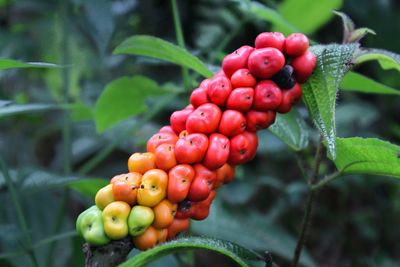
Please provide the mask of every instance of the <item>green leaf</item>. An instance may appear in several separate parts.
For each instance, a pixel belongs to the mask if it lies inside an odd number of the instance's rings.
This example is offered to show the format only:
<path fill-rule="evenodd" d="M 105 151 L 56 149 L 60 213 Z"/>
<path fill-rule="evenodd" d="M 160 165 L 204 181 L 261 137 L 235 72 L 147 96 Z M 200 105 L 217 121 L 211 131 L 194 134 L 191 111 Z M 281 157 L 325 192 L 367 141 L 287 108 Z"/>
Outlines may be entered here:
<path fill-rule="evenodd" d="M 205 65 L 200 59 L 191 54 L 186 50 L 178 46 L 164 40 L 155 37 L 143 35 L 137 35 L 128 38 L 124 41 L 114 50 L 114 54 L 127 54 L 145 56 L 151 57 L 167 61 L 183 66 L 187 67 L 197 72 L 205 77 L 210 77 L 214 75 Z"/>
<path fill-rule="evenodd" d="M 375 138 L 367 138 L 353 137 L 351 138 L 337 138 L 336 142 L 337 144 L 337 157 L 335 161 L 336 166 L 341 172 L 349 174 L 370 174 L 396 177 L 400 179 L 400 146 Z"/>
<path fill-rule="evenodd" d="M 317 63 L 313 74 L 307 82 L 303 86 L 303 99 L 315 124 L 322 135 L 327 146 L 328 152 L 333 159 L 336 157 L 335 146 L 336 129 L 335 122 L 335 105 L 338 88 L 344 76 L 349 69 L 350 64 L 357 46 L 356 44 L 346 44 L 344 45 L 334 44 L 328 45 L 318 45 L 311 48 L 317 58 Z"/>
<path fill-rule="evenodd" d="M 267 223 L 265 217 L 255 216 L 251 216 L 247 210 L 243 210 L 244 214 L 231 214 L 223 207 L 219 198 L 215 198 L 209 216 L 203 221 L 191 221 L 191 230 L 198 234 L 216 237 L 217 238 L 229 240 L 253 250 L 265 251 L 266 250 L 287 260 L 291 260 L 296 246 L 296 239 L 290 235 L 278 226 Z M 304 266 L 311 267 L 315 267 L 316 265 L 306 250 L 304 250 L 301 257 L 300 262 Z"/>
<path fill-rule="evenodd" d="M 355 25 L 354 23 L 348 15 L 342 12 L 337 11 L 333 11 L 333 13 L 341 17 L 343 25 L 343 41 L 345 42 L 351 34 L 355 29 Z"/>
<path fill-rule="evenodd" d="M 144 103 L 146 98 L 151 95 L 158 95 L 164 93 L 163 91 L 156 82 L 148 78 L 141 76 L 136 76 L 132 77 L 123 77 L 108 83 L 96 103 L 94 114 L 97 131 L 102 132 L 121 121 L 128 118 L 139 114 L 147 110 L 147 105 Z"/>
<path fill-rule="evenodd" d="M 16 60 L 3 58 L 1 59 L 0 60 L 0 70 L 10 69 L 17 68 L 57 68 L 62 66 L 50 63 L 36 62 L 24 62 Z"/>
<path fill-rule="evenodd" d="M 294 25 L 302 32 L 307 34 L 311 34 L 317 30 L 323 25 L 329 21 L 334 15 L 332 10 L 339 9 L 343 5 L 343 0 L 317 0 L 319 1 L 311 0 L 286 0 L 279 6 L 278 10 L 287 21 Z M 273 29 L 275 31 L 282 31 L 283 29 L 278 26 Z"/>
<path fill-rule="evenodd" d="M 378 61 L 378 62 L 382 68 L 386 70 L 393 69 L 400 71 L 400 55 L 383 49 L 377 49 L 373 48 L 371 49 L 363 49 L 361 53 L 357 55 L 356 59 L 355 60 L 355 64 L 360 64 L 364 63 L 368 61 Z"/>
<path fill-rule="evenodd" d="M 275 27 L 280 29 L 281 32 L 287 35 L 288 34 L 299 31 L 299 29 L 292 24 L 287 20 L 278 12 L 277 11 L 266 6 L 258 2 L 253 1 L 249 3 L 248 4 L 248 5 L 245 3 L 241 6 L 244 11 L 256 16 L 258 18 L 266 21 L 271 23 L 276 26 Z"/>
<path fill-rule="evenodd" d="M 269 129 L 269 130 L 294 150 L 297 151 L 304 149 L 308 146 L 309 139 L 309 135 L 307 127 L 305 121 L 301 117 L 297 110 L 293 110 L 289 113 L 285 114 L 278 114 L 275 122 Z"/>
<path fill-rule="evenodd" d="M 252 251 L 231 242 L 213 238 L 199 237 L 183 237 L 157 246 L 152 249 L 142 252 L 136 256 L 133 257 L 119 266 L 122 267 L 141 267 L 159 258 L 174 252 L 190 249 L 204 249 L 213 251 L 219 253 L 228 257 L 240 266 L 245 267 L 250 267 L 245 261 L 261 261 L 259 255 Z"/>
<path fill-rule="evenodd" d="M 343 43 L 352 43 L 359 42 L 365 35 L 369 33 L 375 35 L 376 33 L 372 30 L 368 28 L 360 28 L 356 29 L 354 23 L 349 16 L 342 12 L 334 11 L 333 13 L 341 17 L 343 24 Z"/>
<path fill-rule="evenodd" d="M 60 107 L 56 105 L 50 104 L 35 103 L 27 104 L 16 104 L 10 101 L 0 101 L 0 118 L 13 115 L 27 113 L 43 112 L 44 111 L 59 109 Z"/>
<path fill-rule="evenodd" d="M 65 108 L 69 110 L 71 117 L 71 119 L 74 121 L 79 121 L 92 120 L 94 116 L 94 112 L 92 108 L 84 103 L 82 102 L 77 102 L 75 103 L 67 104 Z"/>
<path fill-rule="evenodd" d="M 345 76 L 340 86 L 341 90 L 350 91 L 354 91 L 363 93 L 382 94 L 396 95 L 400 95 L 400 91 L 380 83 L 369 78 L 363 75 L 353 72 L 348 72 Z"/>
<path fill-rule="evenodd" d="M 70 184 L 70 188 L 92 199 L 94 199 L 95 196 L 98 190 L 105 186 L 110 182 L 106 179 L 94 178 L 87 179 L 81 179 L 74 181 L 73 180 Z"/>

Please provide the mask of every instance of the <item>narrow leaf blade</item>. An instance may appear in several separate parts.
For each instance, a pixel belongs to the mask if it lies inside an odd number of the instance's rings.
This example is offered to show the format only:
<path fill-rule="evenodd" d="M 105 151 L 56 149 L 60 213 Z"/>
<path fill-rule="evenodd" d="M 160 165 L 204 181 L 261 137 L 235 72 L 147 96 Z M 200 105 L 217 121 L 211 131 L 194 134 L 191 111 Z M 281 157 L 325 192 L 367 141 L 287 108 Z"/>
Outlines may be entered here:
<path fill-rule="evenodd" d="M 309 135 L 307 127 L 305 121 L 301 117 L 297 110 L 293 110 L 289 113 L 285 114 L 278 114 L 275 122 L 269 129 L 270 131 L 284 142 L 295 151 L 300 151 L 308 146 L 309 139 Z"/>
<path fill-rule="evenodd" d="M 205 77 L 211 77 L 213 74 L 205 65 L 200 59 L 191 54 L 186 50 L 182 48 L 164 40 L 155 37 L 143 35 L 137 35 L 128 38 L 124 41 L 114 50 L 114 54 L 125 54 L 145 56 L 151 57 L 167 61 L 183 66 L 187 67 L 197 72 Z"/>
<path fill-rule="evenodd" d="M 1 58 L 0 61 L 0 70 L 10 69 L 17 68 L 55 68 L 62 67 L 59 65 L 50 63 L 38 62 L 24 62 L 12 59 Z"/>
<path fill-rule="evenodd" d="M 375 138 L 367 138 L 353 137 L 351 138 L 337 138 L 336 142 L 337 144 L 337 157 L 335 161 L 336 166 L 341 172 L 351 174 L 357 173 L 360 174 L 369 174 L 389 176 L 400 178 L 400 146 Z"/>
<path fill-rule="evenodd" d="M 348 72 L 345 76 L 340 86 L 341 90 L 348 91 L 353 91 L 362 93 L 381 94 L 396 95 L 400 95 L 400 90 L 395 89 L 380 83 L 369 78 L 363 75 L 353 72 Z"/>
<path fill-rule="evenodd" d="M 260 261 L 260 257 L 254 252 L 231 242 L 212 238 L 198 237 L 186 237 L 168 242 L 141 253 L 133 257 L 119 266 L 122 267 L 141 267 L 159 258 L 174 252 L 184 249 L 204 249 L 214 251 L 228 257 L 240 266 L 245 267 L 249 266 L 245 261 Z"/>
<path fill-rule="evenodd" d="M 355 58 L 355 63 L 357 64 L 361 64 L 365 62 L 372 61 L 378 61 L 378 62 L 382 68 L 386 70 L 393 69 L 400 71 L 400 55 L 383 49 L 377 49 L 374 48 L 370 49 L 365 49 L 359 54 L 358 54 L 356 60 Z"/>
<path fill-rule="evenodd" d="M 10 116 L 18 114 L 33 113 L 46 111 L 51 110 L 59 109 L 60 107 L 56 105 L 52 104 L 37 103 L 25 104 L 17 104 L 10 102 L 6 101 L 8 102 L 3 105 L 0 104 L 0 118 L 8 116 Z"/>

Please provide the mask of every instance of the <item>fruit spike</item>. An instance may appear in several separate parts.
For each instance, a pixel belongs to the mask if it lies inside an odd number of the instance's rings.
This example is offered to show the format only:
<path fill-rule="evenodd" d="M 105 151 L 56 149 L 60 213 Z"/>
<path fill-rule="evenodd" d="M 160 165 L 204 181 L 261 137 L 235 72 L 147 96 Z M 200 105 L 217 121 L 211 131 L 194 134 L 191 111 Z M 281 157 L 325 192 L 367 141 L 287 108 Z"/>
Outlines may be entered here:
<path fill-rule="evenodd" d="M 81 213 L 76 222 L 77 230 L 90 245 L 106 245 L 110 240 L 121 239 L 130 234 L 137 249 L 145 250 L 175 237 L 189 228 L 190 220 L 203 220 L 208 216 L 211 204 L 219 187 L 232 181 L 235 173 L 235 166 L 250 161 L 255 157 L 258 145 L 257 131 L 268 128 L 275 121 L 276 113 L 287 113 L 300 100 L 302 93 L 301 84 L 308 80 L 316 66 L 316 56 L 308 50 L 309 44 L 307 37 L 299 32 L 286 37 L 282 33 L 266 32 L 258 35 L 255 41 L 255 48 L 247 45 L 241 47 L 225 57 L 222 63 L 222 70 L 209 79 L 204 79 L 191 95 L 190 104 L 186 108 L 172 113 L 169 125 L 163 127 L 147 141 L 147 153 L 133 153 L 128 160 L 128 174 L 121 174 L 112 178 L 109 184 L 98 191 L 95 199 L 96 205 Z"/>

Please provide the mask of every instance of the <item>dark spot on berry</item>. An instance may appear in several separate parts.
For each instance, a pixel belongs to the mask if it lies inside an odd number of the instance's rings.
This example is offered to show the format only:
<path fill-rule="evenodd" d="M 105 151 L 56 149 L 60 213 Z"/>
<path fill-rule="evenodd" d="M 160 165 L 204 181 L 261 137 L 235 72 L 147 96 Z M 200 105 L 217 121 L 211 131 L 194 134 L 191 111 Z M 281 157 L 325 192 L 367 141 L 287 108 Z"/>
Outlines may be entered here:
<path fill-rule="evenodd" d="M 204 112 L 201 112 L 200 115 L 203 116 L 204 116 Z"/>
<path fill-rule="evenodd" d="M 140 184 L 140 188 L 143 189 L 146 187 L 142 184 L 141 186 Z"/>
<path fill-rule="evenodd" d="M 178 204 L 178 210 L 181 211 L 188 211 L 191 207 L 191 202 L 189 200 L 185 200 L 179 203 Z"/>
<path fill-rule="evenodd" d="M 243 155 L 246 153 L 246 149 L 242 149 L 241 151 L 240 149 L 240 154 Z"/>

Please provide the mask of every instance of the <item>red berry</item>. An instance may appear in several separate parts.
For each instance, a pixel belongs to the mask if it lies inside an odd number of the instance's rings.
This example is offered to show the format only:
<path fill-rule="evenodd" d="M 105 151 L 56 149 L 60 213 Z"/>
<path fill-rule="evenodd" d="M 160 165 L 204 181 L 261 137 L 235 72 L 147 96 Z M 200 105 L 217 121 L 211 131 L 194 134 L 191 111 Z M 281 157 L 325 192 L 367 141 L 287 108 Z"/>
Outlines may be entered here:
<path fill-rule="evenodd" d="M 230 153 L 228 163 L 234 165 L 243 164 L 251 160 L 255 157 L 258 144 L 258 138 L 256 133 L 246 131 L 242 133 L 233 137 L 230 141 Z"/>
<path fill-rule="evenodd" d="M 190 214 L 191 214 L 190 218 L 196 220 L 203 220 L 207 218 L 209 214 L 209 212 L 211 205 L 212 202 L 215 197 L 216 193 L 215 191 L 211 191 L 209 195 L 205 200 L 198 202 L 193 202 L 191 203 Z"/>
<path fill-rule="evenodd" d="M 227 162 L 229 155 L 229 151 L 230 143 L 228 138 L 224 135 L 216 133 L 210 135 L 209 140 L 209 146 L 203 161 L 203 165 L 211 170 L 215 170 L 221 167 Z"/>
<path fill-rule="evenodd" d="M 255 78 L 248 69 L 237 69 L 239 70 L 235 71 L 231 77 L 231 83 L 233 88 L 246 87 L 253 87 L 256 85 L 257 81 Z"/>
<path fill-rule="evenodd" d="M 175 133 L 171 133 L 162 132 L 155 134 L 147 141 L 147 152 L 151 152 L 154 153 L 156 148 L 160 145 L 163 144 L 174 144 L 178 141 L 178 137 Z"/>
<path fill-rule="evenodd" d="M 255 132 L 259 130 L 268 128 L 269 126 L 275 122 L 276 112 L 274 111 L 266 111 L 266 112 L 251 110 L 246 115 L 246 130 L 251 132 Z"/>
<path fill-rule="evenodd" d="M 297 81 L 301 83 L 303 83 L 307 81 L 311 75 L 315 67 L 316 63 L 316 58 L 314 54 L 312 52 L 308 51 L 300 56 L 295 58 L 292 60 L 292 64 L 294 71 L 295 76 Z"/>
<path fill-rule="evenodd" d="M 273 110 L 277 108 L 280 104 L 282 100 L 282 93 L 280 89 L 273 81 L 269 80 L 264 80 L 260 82 L 259 82 L 256 87 L 254 91 L 254 97 L 253 108 L 258 111 L 264 111 Z"/>
<path fill-rule="evenodd" d="M 246 45 L 241 47 L 232 53 L 226 56 L 223 60 L 222 64 L 222 68 L 227 77 L 231 77 L 231 76 L 236 70 L 247 67 L 247 64 L 248 58 L 250 54 L 254 49 L 253 47 L 249 46 Z"/>
<path fill-rule="evenodd" d="M 234 110 L 227 110 L 223 112 L 218 130 L 219 132 L 220 133 L 228 137 L 234 136 L 241 133 L 245 131 L 246 125 L 246 120 L 244 116 L 241 112 Z"/>
<path fill-rule="evenodd" d="M 265 32 L 258 35 L 255 40 L 255 48 L 263 48 L 272 47 L 277 49 L 281 51 L 283 51 L 285 42 L 285 37 L 282 33 L 278 32 Z"/>
<path fill-rule="evenodd" d="M 288 113 L 290 111 L 293 104 L 293 98 L 291 94 L 290 94 L 286 91 L 284 91 L 282 97 L 282 101 L 280 105 L 277 109 L 277 112 L 282 113 Z"/>
<path fill-rule="evenodd" d="M 226 101 L 230 94 L 232 90 L 232 86 L 230 81 L 227 77 L 214 77 L 210 82 L 208 86 L 208 91 L 207 89 L 208 96 L 212 103 L 213 103 L 219 106 L 224 106 Z"/>
<path fill-rule="evenodd" d="M 282 113 L 286 113 L 290 111 L 293 104 L 297 103 L 300 99 L 302 95 L 302 90 L 300 84 L 296 83 L 293 87 L 288 90 L 284 90 L 282 94 L 282 101 L 280 105 L 277 110 L 278 112 Z"/>
<path fill-rule="evenodd" d="M 205 79 L 200 83 L 199 88 L 202 88 L 207 89 L 208 87 L 208 85 L 210 81 L 210 79 Z"/>
<path fill-rule="evenodd" d="M 253 103 L 254 93 L 254 89 L 252 88 L 236 88 L 238 89 L 234 89 L 228 98 L 228 99 L 226 103 L 226 108 L 229 109 L 237 110 L 243 112 L 245 112 L 251 109 Z"/>
<path fill-rule="evenodd" d="M 293 33 L 286 38 L 284 51 L 286 55 L 293 57 L 296 57 L 301 55 L 306 52 L 309 46 L 309 42 L 308 37 L 301 33 Z"/>
<path fill-rule="evenodd" d="M 201 201 L 207 199 L 213 187 L 216 177 L 216 172 L 210 170 L 203 165 L 201 164 L 196 164 L 194 165 L 195 175 L 194 179 L 192 182 L 187 199 L 191 201 Z"/>
<path fill-rule="evenodd" d="M 282 69 L 285 64 L 285 58 L 281 51 L 275 48 L 263 48 L 259 49 L 255 49 L 250 55 L 248 59 L 248 68 L 253 75 L 257 78 L 262 79 L 267 79 L 271 77 L 277 73 Z"/>
<path fill-rule="evenodd" d="M 185 109 L 173 112 L 171 116 L 170 117 L 170 121 L 171 127 L 174 131 L 179 133 L 184 130 L 186 129 L 186 121 L 188 117 L 193 111 L 194 110 L 193 106 L 192 106 L 185 108 Z"/>
<path fill-rule="evenodd" d="M 199 87 L 192 91 L 192 93 L 190 97 L 190 103 L 196 108 L 201 105 L 209 102 L 207 93 L 207 89 L 202 87 Z"/>
<path fill-rule="evenodd" d="M 235 173 L 235 167 L 228 164 L 224 164 L 222 167 L 216 170 L 217 176 L 217 180 L 216 178 L 217 183 L 213 185 L 215 189 L 219 187 L 222 183 L 228 184 L 229 183 L 233 180 Z"/>
<path fill-rule="evenodd" d="M 176 133 L 172 128 L 171 126 L 162 126 L 164 127 L 160 128 L 159 133 L 168 133 L 177 135 L 176 134 Z"/>
<path fill-rule="evenodd" d="M 201 162 L 203 159 L 207 150 L 209 142 L 207 136 L 203 134 L 199 133 L 193 133 L 195 134 L 190 134 L 183 138 L 181 138 L 176 142 L 175 149 L 175 156 L 177 161 L 182 164 L 191 164 Z"/>
<path fill-rule="evenodd" d="M 208 103 L 200 106 L 190 114 L 186 121 L 186 130 L 190 133 L 200 133 L 209 134 L 213 133 L 217 130 L 221 116 L 221 111 L 219 107 L 212 103 Z"/>

